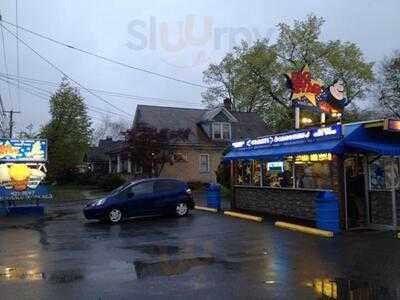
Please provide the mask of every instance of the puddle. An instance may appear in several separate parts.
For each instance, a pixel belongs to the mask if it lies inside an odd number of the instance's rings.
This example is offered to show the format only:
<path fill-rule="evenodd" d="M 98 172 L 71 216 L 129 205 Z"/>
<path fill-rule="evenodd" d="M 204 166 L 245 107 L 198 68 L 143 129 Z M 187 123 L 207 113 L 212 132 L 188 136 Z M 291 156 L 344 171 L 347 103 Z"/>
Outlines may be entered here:
<path fill-rule="evenodd" d="M 368 300 L 373 299 L 391 300 L 400 299 L 400 289 L 394 286 L 392 287 L 384 287 L 366 282 L 361 282 L 340 278 L 332 280 L 330 279 L 316 279 L 305 283 L 307 287 L 313 288 L 316 293 L 323 299 L 332 299 L 345 300 L 349 299 L 356 300 Z"/>
<path fill-rule="evenodd" d="M 69 283 L 75 281 L 80 280 L 84 278 L 83 273 L 81 269 L 71 269 L 67 270 L 59 270 L 48 274 L 44 274 L 44 278 L 49 282 L 58 284 L 59 283 Z"/>
<path fill-rule="evenodd" d="M 166 276 L 180 275 L 185 273 L 195 267 L 203 266 L 207 266 L 215 263 L 215 258 L 211 257 L 201 257 L 197 258 L 194 258 L 178 260 L 174 260 L 164 261 L 153 263 L 148 263 L 137 261 L 134 264 L 138 279 L 147 277 Z"/>
<path fill-rule="evenodd" d="M 132 246 L 120 247 L 122 249 L 127 249 L 141 252 L 146 254 L 155 255 L 170 255 L 177 254 L 181 252 L 181 250 L 178 246 L 164 245 L 147 244 L 145 245 L 136 245 Z"/>

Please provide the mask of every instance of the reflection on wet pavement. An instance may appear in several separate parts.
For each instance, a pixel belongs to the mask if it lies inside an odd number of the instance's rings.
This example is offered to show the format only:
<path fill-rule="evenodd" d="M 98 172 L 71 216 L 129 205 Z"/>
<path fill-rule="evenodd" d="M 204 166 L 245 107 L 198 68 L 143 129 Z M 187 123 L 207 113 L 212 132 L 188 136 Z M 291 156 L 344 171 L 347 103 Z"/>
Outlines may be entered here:
<path fill-rule="evenodd" d="M 400 276 L 400 243 L 389 234 L 382 233 L 341 235 L 334 239 L 328 240 L 278 230 L 268 223 L 257 224 L 194 211 L 189 218 L 157 217 L 131 220 L 115 226 L 98 222 L 87 222 L 82 215 L 82 206 L 71 202 L 66 206 L 58 202 L 45 218 L 0 220 L 0 299 L 56 299 L 60 298 L 77 299 L 108 299 L 115 298 L 142 299 L 149 295 L 163 298 L 203 299 L 400 299 L 398 285 Z"/>
<path fill-rule="evenodd" d="M 74 281 L 83 279 L 84 278 L 83 271 L 80 269 L 68 269 L 66 270 L 59 270 L 52 272 L 48 274 L 44 273 L 44 278 L 50 282 L 55 284 L 64 283 L 69 283 Z"/>
<path fill-rule="evenodd" d="M 328 279 L 316 279 L 306 282 L 305 285 L 314 289 L 315 292 L 324 299 L 333 299 L 344 300 L 348 299 L 355 300 L 373 300 L 377 299 L 388 300 L 400 299 L 400 289 L 395 287 L 391 288 L 376 286 L 373 284 L 365 282 L 360 282 L 352 280 L 338 278 L 334 280 Z"/>
<path fill-rule="evenodd" d="M 167 255 L 178 254 L 181 250 L 179 247 L 175 246 L 167 245 L 163 245 L 148 244 L 144 245 L 138 245 L 119 247 L 122 249 L 127 249 L 137 251 L 148 254 L 153 255 L 159 255 L 157 256 L 163 255 Z"/>
<path fill-rule="evenodd" d="M 44 273 L 41 272 L 37 269 L 33 269 L 27 270 L 21 268 L 7 267 L 1 267 L 0 265 L 0 281 L 5 280 L 24 280 L 29 281 L 42 280 L 44 277 Z"/>
<path fill-rule="evenodd" d="M 215 258 L 211 257 L 201 257 L 197 258 L 193 258 L 176 260 L 163 261 L 154 263 L 149 263 L 138 261 L 134 262 L 136 272 L 139 279 L 147 277 L 164 276 L 168 276 L 179 275 L 187 272 L 191 269 L 195 267 L 203 266 L 207 266 L 215 262 Z"/>

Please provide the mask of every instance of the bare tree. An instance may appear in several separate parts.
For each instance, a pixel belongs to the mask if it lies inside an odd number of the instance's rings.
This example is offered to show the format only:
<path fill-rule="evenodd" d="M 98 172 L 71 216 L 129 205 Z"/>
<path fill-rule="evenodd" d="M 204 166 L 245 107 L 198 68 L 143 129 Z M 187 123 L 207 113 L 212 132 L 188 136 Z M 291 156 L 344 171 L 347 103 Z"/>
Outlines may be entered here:
<path fill-rule="evenodd" d="M 377 98 L 379 105 L 385 109 L 386 113 L 393 117 L 400 118 L 400 51 L 396 51 L 390 58 L 386 58 L 382 63 L 380 67 L 378 80 L 377 85 Z"/>
<path fill-rule="evenodd" d="M 94 130 L 92 143 L 97 144 L 100 139 L 103 139 L 107 137 L 111 137 L 115 140 L 119 140 L 124 138 L 124 134 L 123 133 L 127 131 L 130 127 L 129 122 L 123 119 L 116 120 L 112 120 L 109 115 L 105 115 L 101 120 L 100 122 Z"/>

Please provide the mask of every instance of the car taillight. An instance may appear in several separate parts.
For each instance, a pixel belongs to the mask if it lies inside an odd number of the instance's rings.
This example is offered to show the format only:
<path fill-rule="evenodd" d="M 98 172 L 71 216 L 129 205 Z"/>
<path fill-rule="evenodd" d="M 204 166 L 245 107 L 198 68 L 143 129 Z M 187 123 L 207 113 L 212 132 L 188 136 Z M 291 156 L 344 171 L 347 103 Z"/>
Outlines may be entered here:
<path fill-rule="evenodd" d="M 190 196 L 192 196 L 192 192 L 190 188 L 189 187 L 186 191 L 186 193 Z"/>

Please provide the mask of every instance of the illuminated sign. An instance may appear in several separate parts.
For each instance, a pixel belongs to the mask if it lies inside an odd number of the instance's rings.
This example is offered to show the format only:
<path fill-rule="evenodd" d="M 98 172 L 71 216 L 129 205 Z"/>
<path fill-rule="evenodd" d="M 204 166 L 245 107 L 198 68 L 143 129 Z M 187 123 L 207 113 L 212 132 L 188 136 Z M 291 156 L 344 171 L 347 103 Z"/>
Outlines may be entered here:
<path fill-rule="evenodd" d="M 300 71 L 293 71 L 286 74 L 288 84 L 291 89 L 291 99 L 294 105 L 298 107 L 303 107 L 313 111 L 318 111 L 330 114 L 333 116 L 340 117 L 343 112 L 345 106 L 347 106 L 350 102 L 347 98 L 345 84 L 342 79 L 336 79 L 331 85 L 325 86 L 322 81 L 313 79 L 308 65 L 305 65 Z"/>
<path fill-rule="evenodd" d="M 267 170 L 270 172 L 283 172 L 283 162 L 281 161 L 278 161 L 274 162 L 268 162 L 267 165 Z"/>
<path fill-rule="evenodd" d="M 331 161 L 332 159 L 332 154 L 330 153 L 313 153 L 315 154 L 310 154 L 300 155 L 296 156 L 296 162 L 310 162 L 327 161 Z"/>
<path fill-rule="evenodd" d="M 0 139 L 0 162 L 47 162 L 47 140 L 28 140 L 6 139 Z"/>
<path fill-rule="evenodd" d="M 232 147 L 236 149 L 252 147 L 265 146 L 273 146 L 271 145 L 290 143 L 305 141 L 314 141 L 319 139 L 328 138 L 337 138 L 341 136 L 342 132 L 341 125 L 333 125 L 329 127 L 313 128 L 284 134 L 274 135 L 268 136 L 255 139 L 251 139 L 244 141 L 240 141 L 232 143 Z"/>
<path fill-rule="evenodd" d="M 384 130 L 392 131 L 395 132 L 399 132 L 400 130 L 400 120 L 388 119 L 386 119 L 384 123 Z"/>

